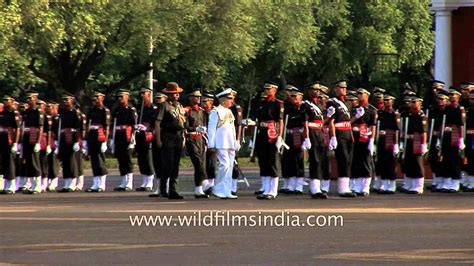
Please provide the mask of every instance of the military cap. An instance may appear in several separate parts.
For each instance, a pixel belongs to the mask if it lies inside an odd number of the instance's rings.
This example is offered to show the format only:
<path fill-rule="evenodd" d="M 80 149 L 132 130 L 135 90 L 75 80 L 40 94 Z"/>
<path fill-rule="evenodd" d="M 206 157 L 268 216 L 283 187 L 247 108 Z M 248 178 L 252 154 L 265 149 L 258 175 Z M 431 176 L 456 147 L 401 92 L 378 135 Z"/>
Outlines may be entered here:
<path fill-rule="evenodd" d="M 303 91 L 302 93 L 299 89 L 295 88 L 294 89 L 290 91 L 290 95 L 293 95 L 291 96 L 296 95 L 303 95 Z"/>
<path fill-rule="evenodd" d="M 406 83 L 404 83 L 401 87 L 402 91 L 407 91 L 405 90 L 413 91 L 413 90 L 411 86 L 407 81 Z"/>
<path fill-rule="evenodd" d="M 307 89 L 319 90 L 327 94 L 329 90 L 329 88 L 320 82 L 318 81 L 316 82 L 310 83 L 307 87 L 309 88 Z"/>
<path fill-rule="evenodd" d="M 38 99 L 37 104 L 41 104 L 40 105 L 42 104 L 46 105 L 46 102 L 40 99 Z"/>
<path fill-rule="evenodd" d="M 117 97 L 128 95 L 130 95 L 130 91 L 128 90 L 122 89 L 117 92 Z"/>
<path fill-rule="evenodd" d="M 359 100 L 359 98 L 355 95 L 351 93 L 352 94 L 347 94 L 346 97 L 347 100 Z"/>
<path fill-rule="evenodd" d="M 221 92 L 216 95 L 217 99 L 218 97 L 219 99 L 224 97 L 229 98 L 234 98 L 234 96 L 232 92 L 232 89 L 230 88 L 226 88 L 228 89 L 225 89 Z"/>
<path fill-rule="evenodd" d="M 469 98 L 474 98 L 474 90 L 471 90 L 469 93 Z"/>
<path fill-rule="evenodd" d="M 452 95 L 461 95 L 461 93 L 455 89 L 454 88 L 450 88 L 449 90 L 449 94 Z"/>
<path fill-rule="evenodd" d="M 212 94 L 208 93 L 204 93 L 203 96 L 203 101 L 214 100 L 215 98 L 216 97 Z"/>
<path fill-rule="evenodd" d="M 101 97 L 99 96 L 105 97 L 105 94 L 102 93 L 97 91 L 97 92 L 94 93 L 94 97 Z"/>
<path fill-rule="evenodd" d="M 4 95 L 3 97 L 3 101 L 12 100 L 14 101 L 15 100 L 12 96 L 8 95 Z"/>
<path fill-rule="evenodd" d="M 473 90 L 474 88 L 474 83 L 472 82 L 462 82 L 460 85 L 461 89 L 464 90 Z"/>
<path fill-rule="evenodd" d="M 178 83 L 174 82 L 168 82 L 165 88 L 161 91 L 166 94 L 170 94 L 179 93 L 183 92 L 183 89 L 180 87 L 179 87 Z"/>
<path fill-rule="evenodd" d="M 322 98 L 329 99 L 329 96 L 327 94 L 323 93 L 322 92 L 319 96 L 319 98 Z"/>
<path fill-rule="evenodd" d="M 383 94 L 387 91 L 386 90 L 380 87 L 376 86 L 374 86 L 373 91 L 374 95 L 380 93 L 378 94 Z"/>
<path fill-rule="evenodd" d="M 74 99 L 75 96 L 69 93 L 64 93 L 62 97 L 63 100 L 68 99 Z"/>
<path fill-rule="evenodd" d="M 152 92 L 154 91 L 150 88 L 144 87 L 140 90 L 140 93 L 148 92 Z"/>
<path fill-rule="evenodd" d="M 189 92 L 188 97 L 194 96 L 197 97 L 202 97 L 202 95 L 200 89 L 197 89 L 193 90 L 190 94 Z"/>
<path fill-rule="evenodd" d="M 360 94 L 365 94 L 370 95 L 370 92 L 364 88 L 359 88 L 358 90 L 357 88 L 357 93 Z"/>
<path fill-rule="evenodd" d="M 29 91 L 31 92 L 27 92 L 26 97 L 29 98 L 34 97 L 38 97 L 39 93 L 35 91 Z"/>
<path fill-rule="evenodd" d="M 334 83 L 334 85 L 338 87 L 345 88 L 347 88 L 347 82 L 344 80 L 340 80 Z"/>
<path fill-rule="evenodd" d="M 156 92 L 154 98 L 164 98 L 162 97 L 166 98 L 168 97 L 164 94 L 160 92 Z"/>
<path fill-rule="evenodd" d="M 438 93 L 436 94 L 437 98 L 442 99 L 449 99 L 449 96 L 445 93 Z"/>
<path fill-rule="evenodd" d="M 376 98 L 383 98 L 384 96 L 384 94 L 379 92 L 377 92 L 372 95 Z"/>
<path fill-rule="evenodd" d="M 235 98 L 237 96 L 238 92 L 237 91 L 232 89 L 232 93 L 234 96 Z"/>
<path fill-rule="evenodd" d="M 263 90 L 260 94 L 260 98 L 266 98 L 267 97 L 267 93 L 264 91 Z"/>
<path fill-rule="evenodd" d="M 269 89 L 273 88 L 278 89 L 278 85 L 276 83 L 272 82 L 267 81 L 269 82 L 265 82 L 263 88 L 265 89 Z"/>
<path fill-rule="evenodd" d="M 445 82 L 437 80 L 433 80 L 432 85 L 433 89 L 435 87 L 440 87 L 444 88 L 445 84 Z"/>
<path fill-rule="evenodd" d="M 423 102 L 423 99 L 421 97 L 414 95 L 412 96 L 410 96 L 409 99 L 411 102 L 415 102 L 418 101 Z"/>
<path fill-rule="evenodd" d="M 383 96 L 384 100 L 395 100 L 395 97 L 391 95 L 387 94 L 386 94 Z"/>
<path fill-rule="evenodd" d="M 406 89 L 408 90 L 403 91 L 402 95 L 405 97 L 411 96 L 415 96 L 416 94 L 414 91 L 410 90 Z"/>
<path fill-rule="evenodd" d="M 291 84 L 288 84 L 285 89 L 290 93 L 293 91 L 298 90 L 299 90 L 298 88 Z"/>

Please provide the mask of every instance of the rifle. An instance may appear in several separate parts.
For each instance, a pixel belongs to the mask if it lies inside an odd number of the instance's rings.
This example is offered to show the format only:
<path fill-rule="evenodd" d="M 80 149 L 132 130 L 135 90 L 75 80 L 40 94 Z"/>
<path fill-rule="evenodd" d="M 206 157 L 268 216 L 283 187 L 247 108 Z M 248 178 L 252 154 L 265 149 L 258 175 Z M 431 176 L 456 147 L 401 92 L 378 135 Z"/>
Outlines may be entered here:
<path fill-rule="evenodd" d="M 402 156 L 402 160 L 406 159 L 405 158 L 407 146 L 407 139 L 408 129 L 409 121 L 409 117 L 406 117 L 405 119 L 404 136 L 404 147 L 405 151 L 404 149 Z"/>
<path fill-rule="evenodd" d="M 428 145 L 428 149 L 431 148 L 431 147 L 433 136 L 434 127 L 435 119 L 431 119 L 430 129 L 429 134 Z"/>
<path fill-rule="evenodd" d="M 377 129 L 376 127 L 375 145 L 375 161 L 376 163 L 378 158 L 377 153 L 377 148 L 379 140 L 380 132 L 380 120 L 377 119 L 376 125 Z"/>
<path fill-rule="evenodd" d="M 252 141 L 253 145 L 250 155 L 251 159 L 251 161 L 254 156 L 256 144 L 256 140 L 258 128 L 258 119 L 256 119 L 256 124 L 254 128 L 253 137 Z"/>
<path fill-rule="evenodd" d="M 246 120 L 247 122 L 250 116 L 251 105 L 252 95 L 249 95 L 248 105 L 247 108 Z M 243 127 L 242 131 L 241 140 L 242 138 L 242 143 L 245 143 L 245 132 L 247 128 L 248 125 L 247 124 Z"/>
<path fill-rule="evenodd" d="M 24 121 L 21 121 L 21 143 L 23 143 L 24 132 L 25 126 Z M 20 158 L 23 159 L 23 152 L 24 148 L 22 145 L 20 153 Z"/>
<path fill-rule="evenodd" d="M 111 148 L 111 153 L 114 154 L 115 142 L 116 125 L 117 118 L 114 118 L 113 128 L 112 137 L 112 144 L 110 148 Z"/>
<path fill-rule="evenodd" d="M 442 126 L 440 136 L 440 146 L 438 152 L 438 160 L 440 163 L 443 159 L 442 153 L 442 149 L 444 137 L 445 127 L 446 119 L 446 115 L 443 115 Z"/>
<path fill-rule="evenodd" d="M 58 127 L 58 144 L 56 148 L 57 152 L 58 154 L 59 152 L 59 150 L 61 138 L 61 132 L 62 124 L 62 120 L 63 119 L 59 118 Z"/>
<path fill-rule="evenodd" d="M 285 143 L 287 130 L 287 126 L 289 117 L 289 115 L 286 115 L 285 118 L 283 132 L 283 141 L 281 142 Z M 282 146 L 279 152 L 281 154 L 282 154 L 284 150 L 285 148 L 287 148 Z"/>
<path fill-rule="evenodd" d="M 242 176 L 242 179 L 239 179 L 237 182 L 239 183 L 244 182 L 248 188 L 249 186 L 250 188 L 250 185 L 247 179 L 239 165 L 237 161 L 237 160 L 234 159 L 234 167 L 238 169 L 237 170 L 240 176 Z"/>
<path fill-rule="evenodd" d="M 461 152 L 461 156 L 463 164 L 463 165 L 467 165 L 468 161 L 467 162 L 467 157 L 465 155 L 465 150 L 464 148 Z M 467 131 L 466 125 L 466 121 L 464 121 L 463 126 L 464 126 L 463 130 L 463 134 L 462 136 L 464 141 L 466 139 Z"/>

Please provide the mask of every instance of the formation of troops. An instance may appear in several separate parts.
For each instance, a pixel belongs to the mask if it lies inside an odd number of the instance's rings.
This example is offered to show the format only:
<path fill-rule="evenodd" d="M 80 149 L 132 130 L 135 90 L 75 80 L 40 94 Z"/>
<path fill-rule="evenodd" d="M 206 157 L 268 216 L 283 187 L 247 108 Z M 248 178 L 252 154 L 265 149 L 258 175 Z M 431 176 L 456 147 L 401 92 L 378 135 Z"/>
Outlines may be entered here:
<path fill-rule="evenodd" d="M 129 104 L 130 92 L 121 89 L 116 95 L 117 107 L 110 111 L 104 104 L 105 95 L 99 92 L 94 93 L 94 103 L 86 115 L 82 113 L 73 95 L 64 94 L 61 104 L 39 100 L 37 92 L 29 92 L 25 103 L 19 103 L 11 96 L 5 95 L 0 106 L 0 194 L 37 194 L 49 191 L 65 193 L 77 191 L 102 192 L 106 190 L 107 177 L 106 152 L 112 153 L 117 160 L 121 181 L 114 191 L 133 191 L 134 169 L 132 154 L 136 155 L 142 182 L 136 191 L 148 191 L 150 197 L 163 197 L 171 199 L 183 199 L 177 190 L 180 160 L 184 152 L 189 156 L 194 168 L 194 198 L 207 198 L 211 195 L 225 199 L 236 199 L 240 171 L 237 154 L 246 135 L 252 158 L 257 157 L 262 185 L 255 193 L 258 199 L 268 200 L 275 199 L 278 194 L 304 194 L 304 185 L 309 185 L 309 195 L 315 199 L 327 199 L 332 176 L 337 176 L 337 194 L 342 197 L 366 196 L 370 193 L 393 194 L 397 191 L 410 194 L 423 194 L 425 187 L 425 158 L 429 164 L 434 179 L 427 188 L 434 192 L 456 193 L 460 191 L 474 192 L 474 83 L 463 82 L 459 91 L 452 87 L 447 89 L 442 81 L 435 81 L 423 100 L 406 84 L 398 101 L 381 88 L 348 90 L 346 81 L 342 80 L 333 84 L 333 97 L 329 97 L 330 89 L 320 82 L 311 83 L 303 90 L 289 84 L 285 89 L 287 99 L 277 100 L 278 85 L 270 82 L 264 83 L 263 90 L 253 102 L 249 101 L 246 112 L 234 101 L 238 93 L 229 87 L 216 95 L 205 94 L 198 89 L 186 94 L 189 104 L 185 107 L 178 101 L 183 90 L 176 82 L 171 82 L 153 98 L 153 90 L 145 88 L 140 91 L 140 104 L 135 108 Z M 93 174 L 91 187 L 84 188 L 84 156 L 89 156 Z M 403 185 L 397 188 L 396 181 L 399 170 L 403 175 Z M 305 157 L 309 162 L 309 180 L 305 175 Z M 334 160 L 337 166 L 334 174 L 331 165 Z M 62 187 L 57 181 L 62 176 Z"/>

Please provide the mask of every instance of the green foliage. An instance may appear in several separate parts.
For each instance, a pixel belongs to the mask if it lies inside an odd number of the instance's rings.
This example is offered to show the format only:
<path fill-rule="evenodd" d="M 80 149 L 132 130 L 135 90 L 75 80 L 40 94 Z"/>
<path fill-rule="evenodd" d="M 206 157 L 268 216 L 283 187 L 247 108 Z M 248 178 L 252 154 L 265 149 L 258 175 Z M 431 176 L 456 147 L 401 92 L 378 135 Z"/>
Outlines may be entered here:
<path fill-rule="evenodd" d="M 82 97 L 96 88 L 110 93 L 121 87 L 137 89 L 146 84 L 146 76 L 152 62 L 158 88 L 168 81 L 175 80 L 186 89 L 200 86 L 212 92 L 226 86 L 236 88 L 244 99 L 249 93 L 255 93 L 256 85 L 266 80 L 295 83 L 299 86 L 316 79 L 330 82 L 342 77 L 350 79 L 352 85 L 367 85 L 374 82 L 395 88 L 400 70 L 414 69 L 420 77 L 431 57 L 434 44 L 431 15 L 428 9 L 429 0 L 414 1 L 402 0 L 391 1 L 369 0 L 257 1 L 245 0 L 225 1 L 18 1 L 13 0 L 0 3 L 0 85 L 3 91 L 14 91 L 18 93 L 34 85 L 47 88 L 53 98 L 66 90 Z M 150 54 L 150 43 L 154 48 Z"/>

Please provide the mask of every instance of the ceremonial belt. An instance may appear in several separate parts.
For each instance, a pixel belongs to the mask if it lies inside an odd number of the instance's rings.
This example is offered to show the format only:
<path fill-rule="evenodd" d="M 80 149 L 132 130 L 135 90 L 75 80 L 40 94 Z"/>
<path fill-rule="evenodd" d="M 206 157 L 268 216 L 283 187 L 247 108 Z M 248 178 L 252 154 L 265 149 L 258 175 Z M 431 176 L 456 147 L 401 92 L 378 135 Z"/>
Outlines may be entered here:
<path fill-rule="evenodd" d="M 99 130 L 97 129 L 102 128 L 104 127 L 100 124 L 91 124 L 89 128 L 89 130 Z"/>
<path fill-rule="evenodd" d="M 0 133 L 4 133 L 5 132 L 6 133 L 13 129 L 12 127 L 0 127 Z"/>
<path fill-rule="evenodd" d="M 276 126 L 278 123 L 274 121 L 270 121 L 272 120 L 268 121 L 260 122 L 259 125 L 260 127 L 267 128 L 271 125 L 272 125 L 272 124 Z"/>
<path fill-rule="evenodd" d="M 38 127 L 25 127 L 24 130 L 24 132 L 28 132 L 36 130 L 40 130 L 39 129 Z"/>
<path fill-rule="evenodd" d="M 304 129 L 302 128 L 294 128 L 290 129 L 286 129 L 288 130 L 286 132 L 290 134 L 297 133 L 303 133 L 304 131 Z"/>
<path fill-rule="evenodd" d="M 473 135 L 474 133 L 474 129 L 468 129 L 467 131 L 466 129 L 466 134 Z"/>
<path fill-rule="evenodd" d="M 203 134 L 198 132 L 188 132 L 187 135 L 188 137 L 193 138 L 202 138 L 203 136 Z"/>
<path fill-rule="evenodd" d="M 126 125 L 122 125 L 120 126 L 116 126 L 115 129 L 118 130 L 125 130 L 130 127 L 132 126 Z"/>
<path fill-rule="evenodd" d="M 453 130 L 459 129 L 459 126 L 457 125 L 450 125 L 445 127 L 445 131 L 450 132 L 455 131 Z"/>
<path fill-rule="evenodd" d="M 347 130 L 351 130 L 351 125 L 350 121 L 346 121 L 342 122 L 339 122 L 334 124 L 335 128 L 338 130 L 344 131 Z"/>
<path fill-rule="evenodd" d="M 308 123 L 308 127 L 316 129 L 322 129 L 324 124 L 324 121 L 322 120 L 314 120 Z"/>
<path fill-rule="evenodd" d="M 385 135 L 386 135 L 387 132 L 384 130 L 380 130 L 379 133 L 380 136 Z"/>
<path fill-rule="evenodd" d="M 61 131 L 61 133 L 70 132 L 76 132 L 77 130 L 73 128 L 63 128 L 65 129 L 61 129 L 60 133 Z"/>

